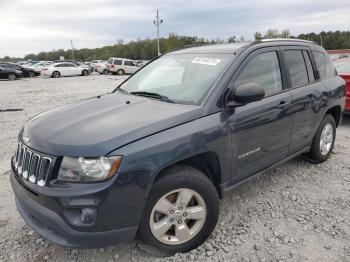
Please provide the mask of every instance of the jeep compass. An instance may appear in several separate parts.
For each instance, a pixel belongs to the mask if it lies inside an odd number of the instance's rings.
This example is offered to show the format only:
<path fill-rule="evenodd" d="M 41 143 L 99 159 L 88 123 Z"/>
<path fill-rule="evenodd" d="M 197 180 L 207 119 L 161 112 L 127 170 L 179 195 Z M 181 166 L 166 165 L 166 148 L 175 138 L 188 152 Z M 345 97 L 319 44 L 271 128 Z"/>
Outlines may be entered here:
<path fill-rule="evenodd" d="M 44 112 L 30 119 L 19 132 L 17 148 L 11 162 L 12 169 L 11 182 L 15 193 L 18 210 L 26 222 L 43 237 L 61 245 L 75 247 L 95 247 L 139 239 L 166 252 L 185 252 L 195 248 L 208 238 L 217 223 L 219 211 L 219 199 L 224 197 L 230 190 L 255 175 L 302 154 L 315 163 L 320 163 L 328 159 L 333 149 L 337 128 L 342 118 L 345 100 L 345 82 L 336 72 L 324 49 L 313 42 L 287 39 L 277 39 L 252 42 L 194 47 L 178 50 L 164 54 L 146 65 L 119 86 L 112 92 Z"/>

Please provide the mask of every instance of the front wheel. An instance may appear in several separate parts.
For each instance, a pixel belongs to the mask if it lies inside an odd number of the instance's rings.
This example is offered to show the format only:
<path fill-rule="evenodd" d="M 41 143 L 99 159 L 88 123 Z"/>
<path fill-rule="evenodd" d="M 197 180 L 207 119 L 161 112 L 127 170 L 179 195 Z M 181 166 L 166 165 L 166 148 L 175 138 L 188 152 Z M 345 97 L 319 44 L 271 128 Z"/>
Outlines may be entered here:
<path fill-rule="evenodd" d="M 316 163 L 321 163 L 327 160 L 332 152 L 334 145 L 336 134 L 336 124 L 334 119 L 332 115 L 327 114 L 323 119 L 313 139 L 313 140 L 310 152 L 306 155 L 308 156 L 307 160 Z"/>
<path fill-rule="evenodd" d="M 157 180 L 151 190 L 144 214 L 139 227 L 139 237 L 146 243 L 168 253 L 186 252 L 195 248 L 205 241 L 214 229 L 218 219 L 219 209 L 219 201 L 218 194 L 212 182 L 202 173 L 196 169 L 183 165 L 179 165 L 170 169 L 166 175 Z"/>
<path fill-rule="evenodd" d="M 61 76 L 60 72 L 56 71 L 55 70 L 52 74 L 52 77 L 55 78 L 59 78 Z"/>
<path fill-rule="evenodd" d="M 17 79 L 15 78 L 17 78 L 15 74 L 11 73 L 8 75 L 8 80 L 13 81 Z"/>
<path fill-rule="evenodd" d="M 103 73 L 104 75 L 108 75 L 109 73 L 109 71 L 105 69 L 104 68 Z"/>
<path fill-rule="evenodd" d="M 83 76 L 88 76 L 89 75 L 89 71 L 87 70 L 83 70 L 82 73 Z"/>

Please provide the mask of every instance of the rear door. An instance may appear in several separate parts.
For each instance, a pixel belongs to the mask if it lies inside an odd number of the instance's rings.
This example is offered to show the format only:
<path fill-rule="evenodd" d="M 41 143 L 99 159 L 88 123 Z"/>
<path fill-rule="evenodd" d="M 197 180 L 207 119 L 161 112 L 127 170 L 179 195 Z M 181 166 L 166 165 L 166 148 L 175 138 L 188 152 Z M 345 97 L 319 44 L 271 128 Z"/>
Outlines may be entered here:
<path fill-rule="evenodd" d="M 312 60 L 312 52 L 305 47 L 284 47 L 283 54 L 287 69 L 290 91 L 293 97 L 292 103 L 290 109 L 293 114 L 293 125 L 291 142 L 290 147 L 290 152 L 293 153 L 305 148 L 307 145 L 311 144 L 313 136 L 323 115 L 321 112 L 323 106 L 326 105 L 326 97 L 323 95 L 326 89 L 316 76 Z"/>
<path fill-rule="evenodd" d="M 137 71 L 138 68 L 134 62 L 135 61 L 129 60 L 124 60 L 124 68 L 126 73 L 128 74 L 132 74 Z"/>
<path fill-rule="evenodd" d="M 78 75 L 80 73 L 80 68 L 75 65 L 72 63 L 66 63 L 65 66 L 65 68 L 67 75 L 71 76 L 76 75 Z M 78 72 L 79 70 L 79 73 Z"/>
<path fill-rule="evenodd" d="M 228 119 L 231 131 L 233 154 L 235 159 L 233 169 L 238 176 L 234 177 L 232 182 L 235 183 L 268 167 L 285 158 L 288 154 L 288 149 L 291 137 L 292 123 L 292 117 L 289 112 L 289 108 L 292 97 L 290 92 L 286 89 L 284 71 L 281 65 L 279 52 L 277 47 L 260 49 L 249 55 L 238 70 L 238 75 L 233 81 L 233 86 L 236 87 L 242 84 L 249 82 L 261 85 L 265 91 L 265 98 L 260 101 L 251 103 L 237 107 L 232 115 Z"/>

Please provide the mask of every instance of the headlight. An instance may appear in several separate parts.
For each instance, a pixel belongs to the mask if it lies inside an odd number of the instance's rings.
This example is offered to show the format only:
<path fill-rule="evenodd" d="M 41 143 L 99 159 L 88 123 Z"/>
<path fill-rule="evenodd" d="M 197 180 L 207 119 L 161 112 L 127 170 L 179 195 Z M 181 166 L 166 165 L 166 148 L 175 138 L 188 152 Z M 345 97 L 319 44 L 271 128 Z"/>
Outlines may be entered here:
<path fill-rule="evenodd" d="M 58 176 L 58 180 L 79 182 L 100 181 L 105 180 L 111 178 L 117 171 L 120 165 L 122 158 L 121 156 L 117 156 L 113 157 L 109 157 L 87 158 L 82 157 L 76 158 L 68 157 L 64 157 L 62 161 Z"/>

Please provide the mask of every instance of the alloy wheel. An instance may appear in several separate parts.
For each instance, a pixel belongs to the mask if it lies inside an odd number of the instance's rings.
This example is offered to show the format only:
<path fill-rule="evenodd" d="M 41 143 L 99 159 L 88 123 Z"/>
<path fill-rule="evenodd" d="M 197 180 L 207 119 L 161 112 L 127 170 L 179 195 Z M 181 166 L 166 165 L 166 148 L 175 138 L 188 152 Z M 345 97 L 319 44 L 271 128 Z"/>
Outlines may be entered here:
<path fill-rule="evenodd" d="M 8 78 L 10 81 L 16 80 L 16 75 L 12 74 L 10 74 L 9 73 Z"/>
<path fill-rule="evenodd" d="M 329 152 L 332 146 L 334 133 L 333 127 L 331 124 L 327 123 L 324 127 L 321 134 L 320 141 L 320 151 L 322 155 L 327 155 Z"/>
<path fill-rule="evenodd" d="M 159 241 L 165 244 L 176 245 L 184 243 L 190 240 L 200 232 L 206 220 L 207 214 L 207 208 L 204 200 L 196 191 L 185 188 L 177 189 L 170 192 L 161 197 L 156 203 L 152 210 L 150 218 L 150 229 L 154 237 Z"/>

